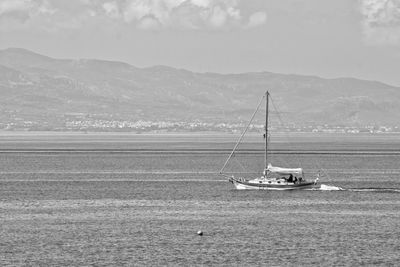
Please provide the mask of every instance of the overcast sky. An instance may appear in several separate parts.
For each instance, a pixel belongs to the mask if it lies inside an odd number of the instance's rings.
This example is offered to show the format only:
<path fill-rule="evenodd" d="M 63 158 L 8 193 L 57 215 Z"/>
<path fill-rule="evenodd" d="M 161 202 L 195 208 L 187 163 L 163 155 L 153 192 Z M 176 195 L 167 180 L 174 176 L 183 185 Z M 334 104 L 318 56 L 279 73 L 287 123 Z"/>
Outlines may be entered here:
<path fill-rule="evenodd" d="M 0 0 L 0 48 L 21 47 L 54 57 L 69 58 L 94 58 L 123 61 L 139 67 L 165 65 L 203 72 L 235 73 L 254 71 L 265 71 L 315 75 L 330 78 L 346 76 L 379 81 L 400 86 L 400 0 Z"/>

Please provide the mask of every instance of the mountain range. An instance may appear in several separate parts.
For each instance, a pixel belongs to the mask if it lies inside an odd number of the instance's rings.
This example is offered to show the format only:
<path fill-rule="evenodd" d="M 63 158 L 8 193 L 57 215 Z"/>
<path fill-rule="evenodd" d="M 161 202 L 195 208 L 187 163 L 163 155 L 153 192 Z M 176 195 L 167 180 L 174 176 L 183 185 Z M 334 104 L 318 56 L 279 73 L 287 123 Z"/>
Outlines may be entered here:
<path fill-rule="evenodd" d="M 61 126 L 72 117 L 88 117 L 106 120 L 151 121 L 199 121 L 221 123 L 243 122 L 250 117 L 262 95 L 268 90 L 272 97 L 272 104 L 289 124 L 304 125 L 345 125 L 350 126 L 373 125 L 398 125 L 400 108 L 400 88 L 379 82 L 347 78 L 326 79 L 314 76 L 307 76 L 266 72 L 259 72 L 235 74 L 197 73 L 186 70 L 163 66 L 140 68 L 125 63 L 93 59 L 56 59 L 18 48 L 0 49 L 0 126 L 20 121 L 34 122 L 45 125 L 50 129 Z"/>

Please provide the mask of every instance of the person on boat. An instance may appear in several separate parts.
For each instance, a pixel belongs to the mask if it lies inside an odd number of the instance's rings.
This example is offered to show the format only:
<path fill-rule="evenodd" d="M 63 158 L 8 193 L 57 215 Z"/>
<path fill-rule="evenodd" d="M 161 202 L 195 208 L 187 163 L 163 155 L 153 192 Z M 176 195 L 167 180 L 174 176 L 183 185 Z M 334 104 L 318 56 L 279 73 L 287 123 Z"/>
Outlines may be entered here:
<path fill-rule="evenodd" d="M 294 183 L 296 184 L 298 180 L 296 176 L 294 178 Z"/>
<path fill-rule="evenodd" d="M 293 176 L 294 175 L 290 174 L 288 179 L 287 182 L 293 182 Z"/>

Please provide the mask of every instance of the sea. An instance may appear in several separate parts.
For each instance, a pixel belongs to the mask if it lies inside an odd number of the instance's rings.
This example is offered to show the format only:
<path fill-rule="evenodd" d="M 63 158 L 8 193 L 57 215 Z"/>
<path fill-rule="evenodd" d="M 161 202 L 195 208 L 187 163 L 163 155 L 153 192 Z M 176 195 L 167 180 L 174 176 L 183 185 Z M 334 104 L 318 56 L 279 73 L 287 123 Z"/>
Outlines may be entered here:
<path fill-rule="evenodd" d="M 174 134 L 85 133 L 22 133 L 2 132 L 0 138 L 0 266 L 362 266 L 400 266 L 400 134 L 292 134 L 289 141 L 282 135 L 271 141 L 268 161 L 278 166 L 303 167 L 307 179 L 313 179 L 319 174 L 320 189 L 292 191 L 237 190 L 219 173 L 239 136 L 231 134 L 204 134 L 196 133 Z M 261 174 L 264 163 L 263 137 L 253 135 L 235 154 L 224 171 L 247 177 Z"/>

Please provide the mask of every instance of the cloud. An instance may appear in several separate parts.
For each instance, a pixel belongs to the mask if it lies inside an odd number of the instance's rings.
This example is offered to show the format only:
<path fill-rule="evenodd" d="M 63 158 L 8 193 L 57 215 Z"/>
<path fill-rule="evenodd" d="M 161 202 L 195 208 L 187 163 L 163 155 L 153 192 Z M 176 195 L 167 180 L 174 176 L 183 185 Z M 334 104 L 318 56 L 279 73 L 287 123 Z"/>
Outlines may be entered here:
<path fill-rule="evenodd" d="M 223 9 L 219 6 L 215 6 L 212 10 L 212 11 L 211 15 L 209 19 L 210 25 L 211 25 L 216 28 L 223 27 L 225 24 L 226 26 L 227 21 L 229 18 L 227 11 Z"/>
<path fill-rule="evenodd" d="M 139 29 L 148 30 L 156 30 L 160 28 L 160 24 L 158 20 L 155 18 L 151 16 L 146 16 L 142 18 L 137 26 L 138 26 Z"/>
<path fill-rule="evenodd" d="M 249 21 L 247 26 L 251 28 L 253 27 L 257 27 L 261 25 L 266 23 L 267 17 L 266 13 L 264 12 L 256 12 L 249 17 Z"/>
<path fill-rule="evenodd" d="M 1 0 L 0 3 L 0 18 L 4 18 L 11 19 L 23 22 L 29 19 L 31 15 L 31 11 L 33 8 L 33 3 L 29 0 Z"/>
<path fill-rule="evenodd" d="M 0 3 L 0 15 L 2 15 L 18 11 L 24 11 L 28 9 L 31 2 L 30 0 L 2 0 Z"/>
<path fill-rule="evenodd" d="M 222 7 L 221 4 L 225 1 L 197 0 L 170 0 L 166 1 L 152 0 L 130 0 L 126 5 L 121 7 L 124 10 L 123 15 L 124 22 L 141 25 L 143 20 L 149 21 L 149 16 L 153 21 L 157 21 L 160 28 L 200 29 L 206 26 L 214 28 L 222 27 L 227 25 L 229 17 L 227 7 Z M 235 8 L 231 6 L 228 8 Z"/>
<path fill-rule="evenodd" d="M 72 1 L 58 0 L 0 0 L 0 21 L 10 20 L 19 21 L 21 27 L 25 28 L 29 27 L 53 31 L 57 29 L 70 29 L 84 27 L 91 24 L 112 22 L 121 24 L 130 25 L 143 30 L 161 30 L 165 29 L 180 30 L 211 30 L 216 31 L 220 30 L 245 29 L 261 26 L 266 23 L 267 14 L 263 11 L 244 12 L 242 7 L 245 0 L 76 0 Z M 4 25 L 0 25 L 0 30 L 14 30 Z"/>
<path fill-rule="evenodd" d="M 56 0 L 0 0 L 0 31 L 10 32 L 17 30 L 24 30 L 44 32 L 53 32 L 65 29 L 79 29 L 89 20 L 97 17 L 97 12 L 95 7 L 93 10 L 94 3 L 99 4 L 94 0 L 76 0 L 72 1 Z"/>
<path fill-rule="evenodd" d="M 124 5 L 118 7 L 124 11 L 122 16 L 125 22 L 142 25 L 142 20 L 148 21 L 150 16 L 153 26 L 157 21 L 157 27 L 162 28 L 170 28 L 198 30 L 210 29 L 214 30 L 240 28 L 245 29 L 260 26 L 266 22 L 266 12 L 259 11 L 249 15 L 247 24 L 246 19 L 242 14 L 240 7 L 240 0 L 148 0 L 130 0 Z"/>
<path fill-rule="evenodd" d="M 46 0 L 37 1 L 31 0 L 0 0 L 0 17 L 8 16 L 12 17 L 13 15 L 22 13 L 29 17 L 37 15 L 50 14 L 54 13 L 54 9 L 50 8 L 49 2 Z"/>
<path fill-rule="evenodd" d="M 360 10 L 363 17 L 362 23 L 365 42 L 370 45 L 395 45 L 400 44 L 400 0 L 360 0 Z"/>
<path fill-rule="evenodd" d="M 0 0 L 0 32 L 12 32 L 16 30 L 29 30 L 36 29 L 45 30 L 52 27 L 54 28 L 54 22 L 47 19 L 52 16 L 56 11 L 49 3 L 48 0 Z"/>
<path fill-rule="evenodd" d="M 102 4 L 102 7 L 106 15 L 111 18 L 116 18 L 120 17 L 120 13 L 119 8 L 116 2 L 106 2 Z"/>

